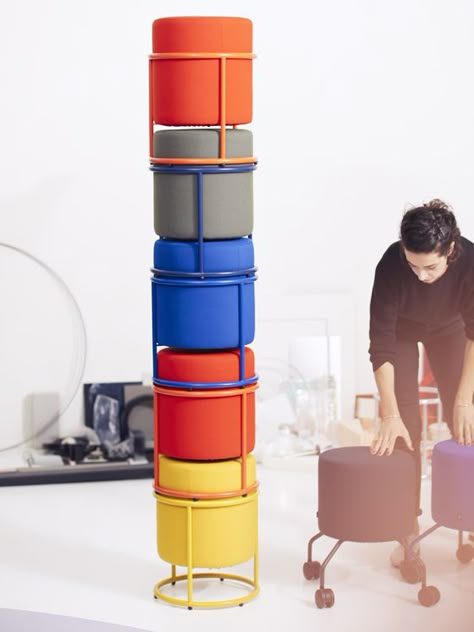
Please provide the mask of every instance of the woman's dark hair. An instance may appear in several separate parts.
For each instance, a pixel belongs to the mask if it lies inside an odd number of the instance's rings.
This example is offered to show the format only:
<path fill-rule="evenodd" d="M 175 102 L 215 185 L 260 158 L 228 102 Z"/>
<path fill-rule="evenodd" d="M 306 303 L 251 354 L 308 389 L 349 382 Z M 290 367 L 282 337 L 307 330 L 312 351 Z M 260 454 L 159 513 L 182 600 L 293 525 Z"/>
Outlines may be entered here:
<path fill-rule="evenodd" d="M 425 253 L 436 252 L 442 256 L 448 255 L 448 262 L 456 260 L 462 252 L 461 235 L 454 214 L 448 205 L 439 199 L 434 199 L 422 206 L 413 208 L 406 211 L 402 219 L 400 230 L 401 245 L 408 251 L 418 253 Z M 448 254 L 452 243 L 455 243 L 452 251 Z"/>

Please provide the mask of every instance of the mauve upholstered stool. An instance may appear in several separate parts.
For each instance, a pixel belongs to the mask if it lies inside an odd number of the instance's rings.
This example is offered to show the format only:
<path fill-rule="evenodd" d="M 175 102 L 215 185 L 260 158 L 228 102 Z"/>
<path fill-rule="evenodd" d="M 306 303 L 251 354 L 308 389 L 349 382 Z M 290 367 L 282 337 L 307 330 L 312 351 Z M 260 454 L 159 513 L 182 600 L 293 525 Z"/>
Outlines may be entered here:
<path fill-rule="evenodd" d="M 474 531 L 474 446 L 462 446 L 452 439 L 437 443 L 434 447 L 432 457 L 431 513 L 435 524 L 424 532 L 409 546 L 411 550 L 424 538 L 440 527 L 446 527 L 458 531 L 458 547 L 456 553 L 457 559 L 463 563 L 469 563 L 474 557 L 474 548 L 471 544 L 463 542 L 463 531 Z M 400 568 L 403 577 L 412 584 L 421 581 L 422 587 L 418 595 L 419 601 L 424 605 L 433 605 L 427 602 L 436 597 L 439 601 L 439 590 L 433 586 L 426 586 L 426 569 L 422 562 L 409 557 L 402 564 Z"/>
<path fill-rule="evenodd" d="M 334 606 L 334 592 L 324 585 L 325 567 L 344 541 L 374 543 L 394 540 L 401 543 L 408 555 L 407 537 L 413 530 L 413 523 L 416 512 L 416 466 L 414 457 L 406 451 L 396 449 L 391 456 L 373 456 L 366 446 L 334 448 L 319 455 L 318 474 L 318 520 L 319 532 L 309 540 L 307 559 L 303 566 L 303 573 L 306 579 L 320 579 L 320 586 L 315 593 L 315 602 L 318 608 Z M 322 563 L 312 560 L 312 545 L 322 535 L 334 538 L 338 541 Z"/>

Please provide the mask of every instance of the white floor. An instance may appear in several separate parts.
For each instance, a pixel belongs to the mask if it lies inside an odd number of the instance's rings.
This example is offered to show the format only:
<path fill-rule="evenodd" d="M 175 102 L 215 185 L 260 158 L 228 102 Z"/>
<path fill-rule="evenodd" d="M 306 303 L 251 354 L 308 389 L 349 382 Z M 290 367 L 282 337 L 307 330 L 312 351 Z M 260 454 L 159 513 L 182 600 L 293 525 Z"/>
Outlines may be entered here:
<path fill-rule="evenodd" d="M 155 551 L 155 509 L 150 480 L 0 488 L 0 607 L 60 614 L 126 625 L 152 631 L 171 629 L 213 632 L 263 628 L 274 631 L 293 629 L 306 630 L 410 632 L 424 630 L 432 632 L 472 632 L 474 628 L 474 562 L 464 565 L 456 560 L 457 533 L 441 528 L 423 542 L 422 555 L 428 569 L 428 583 L 437 585 L 441 593 L 441 601 L 431 609 L 421 606 L 417 599 L 418 585 L 406 584 L 387 562 L 393 543 L 373 544 L 345 543 L 328 566 L 325 585 L 334 590 L 336 602 L 332 609 L 318 610 L 313 602 L 316 583 L 306 581 L 302 574 L 308 539 L 316 530 L 316 458 L 306 456 L 299 469 L 285 470 L 260 466 L 260 596 L 241 607 L 214 610 L 189 610 L 153 600 L 152 589 L 155 582 L 169 576 L 169 566 L 160 560 Z M 424 480 L 422 528 L 431 526 L 429 507 L 430 481 Z M 334 544 L 334 540 L 323 537 L 315 544 L 315 558 L 322 560 Z M 230 571 L 251 575 L 250 568 L 234 569 Z"/>

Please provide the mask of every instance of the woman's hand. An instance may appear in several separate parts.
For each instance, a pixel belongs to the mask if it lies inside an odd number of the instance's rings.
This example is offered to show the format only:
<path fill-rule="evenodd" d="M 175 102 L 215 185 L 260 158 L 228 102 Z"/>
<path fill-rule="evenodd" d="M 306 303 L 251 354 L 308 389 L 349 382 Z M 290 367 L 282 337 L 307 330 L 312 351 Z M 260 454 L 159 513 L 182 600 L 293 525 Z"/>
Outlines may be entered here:
<path fill-rule="evenodd" d="M 454 437 L 457 442 L 461 445 L 471 446 L 474 441 L 474 406 L 471 404 L 463 405 L 465 404 L 455 404 L 454 409 L 453 421 Z"/>
<path fill-rule="evenodd" d="M 380 426 L 376 437 L 369 448 L 372 455 L 391 455 L 393 451 L 397 437 L 400 437 L 404 440 L 407 446 L 411 450 L 413 450 L 412 442 L 407 429 L 402 420 L 401 417 L 392 416 L 381 420 Z"/>

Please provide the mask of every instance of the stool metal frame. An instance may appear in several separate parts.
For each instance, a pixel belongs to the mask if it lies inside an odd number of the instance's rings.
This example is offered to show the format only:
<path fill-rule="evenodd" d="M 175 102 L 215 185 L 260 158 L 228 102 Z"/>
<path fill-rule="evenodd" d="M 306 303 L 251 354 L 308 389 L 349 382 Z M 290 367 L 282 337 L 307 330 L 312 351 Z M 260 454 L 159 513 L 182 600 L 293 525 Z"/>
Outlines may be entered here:
<path fill-rule="evenodd" d="M 216 608 L 240 605 L 241 606 L 258 595 L 259 589 L 258 540 L 257 536 L 253 559 L 253 578 L 222 572 L 202 572 L 194 573 L 193 568 L 193 546 L 192 542 L 193 528 L 193 510 L 216 509 L 236 504 L 244 504 L 250 502 L 255 502 L 255 499 L 246 495 L 237 500 L 228 498 L 212 500 L 203 500 L 195 501 L 191 499 L 185 499 L 162 497 L 155 492 L 155 498 L 159 497 L 161 502 L 176 507 L 186 507 L 186 518 L 187 570 L 186 574 L 176 574 L 176 564 L 171 564 L 171 576 L 158 582 L 154 587 L 154 598 L 163 600 L 174 605 L 187 606 L 190 611 L 193 607 Z M 232 599 L 205 601 L 195 601 L 193 595 L 194 580 L 211 579 L 223 580 L 228 579 L 252 588 L 248 593 Z M 173 585 L 185 580 L 187 588 L 187 599 L 174 597 L 167 594 L 161 589 L 168 585 Z"/>

